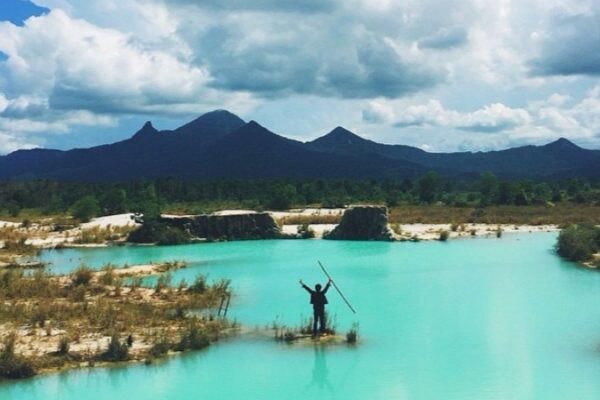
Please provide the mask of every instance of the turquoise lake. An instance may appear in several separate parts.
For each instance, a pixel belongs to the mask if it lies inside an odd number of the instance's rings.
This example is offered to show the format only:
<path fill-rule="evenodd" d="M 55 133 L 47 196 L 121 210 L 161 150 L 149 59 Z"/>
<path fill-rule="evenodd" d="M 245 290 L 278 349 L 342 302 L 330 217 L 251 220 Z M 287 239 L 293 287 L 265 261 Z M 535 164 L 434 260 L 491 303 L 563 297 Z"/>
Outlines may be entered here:
<path fill-rule="evenodd" d="M 41 259 L 52 262 L 54 272 L 67 272 L 82 263 L 98 268 L 105 263 L 128 264 L 178 260 L 185 260 L 190 266 L 173 272 L 173 285 L 183 278 L 191 282 L 198 273 L 207 273 L 210 279 L 230 278 L 235 293 L 228 316 L 247 326 L 264 326 L 276 320 L 293 325 L 311 314 L 307 294 L 298 286 L 299 277 L 311 285 L 325 280 L 316 262 L 320 258 L 359 313 L 353 316 L 333 289 L 328 293 L 330 313 L 336 316 L 338 331 L 345 332 L 355 321 L 360 324 L 361 343 L 357 347 L 288 345 L 250 335 L 224 340 L 203 351 L 177 356 L 156 364 L 80 370 L 42 376 L 31 380 L 0 383 L 0 400 L 48 399 L 73 400 L 116 399 L 572 399 L 600 399 L 600 273 L 585 270 L 560 259 L 553 250 L 556 233 L 506 234 L 501 239 L 491 238 L 453 240 L 448 242 L 388 243 L 311 240 L 249 241 L 162 247 L 120 247 L 95 249 L 57 250 L 44 253 Z"/>

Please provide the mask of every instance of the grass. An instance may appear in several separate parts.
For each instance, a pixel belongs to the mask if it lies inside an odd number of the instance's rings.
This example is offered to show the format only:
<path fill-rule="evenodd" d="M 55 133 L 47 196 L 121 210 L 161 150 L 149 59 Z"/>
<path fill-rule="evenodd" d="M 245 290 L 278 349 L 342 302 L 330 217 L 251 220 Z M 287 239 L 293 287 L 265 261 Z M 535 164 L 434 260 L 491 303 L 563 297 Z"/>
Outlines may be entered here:
<path fill-rule="evenodd" d="M 11 333 L 4 339 L 2 349 L 0 352 L 0 379 L 20 379 L 30 377 L 35 374 L 33 364 L 24 358 L 17 355 L 15 351 L 16 334 Z"/>
<path fill-rule="evenodd" d="M 350 329 L 346 334 L 346 342 L 350 344 L 354 344 L 357 342 L 358 338 L 358 334 L 359 324 L 357 323 L 353 323 L 352 327 Z"/>
<path fill-rule="evenodd" d="M 133 226 L 119 226 L 113 227 L 109 225 L 105 228 L 95 227 L 82 230 L 79 236 L 74 241 L 74 243 L 81 244 L 101 244 L 110 241 L 114 241 L 123 239 L 127 237 L 129 233 L 137 228 Z"/>
<path fill-rule="evenodd" d="M 274 338 L 278 341 L 292 342 L 300 338 L 305 337 L 308 335 L 312 335 L 313 331 L 313 317 L 306 319 L 302 319 L 300 325 L 296 327 L 291 327 L 279 324 L 276 320 L 271 327 L 274 332 Z M 335 335 L 336 331 L 337 324 L 335 318 L 326 313 L 325 316 L 325 330 L 318 334 Z"/>
<path fill-rule="evenodd" d="M 292 215 L 280 218 L 277 221 L 279 225 L 300 225 L 323 224 L 337 224 L 341 221 L 342 213 L 338 214 L 316 215 Z"/>
<path fill-rule="evenodd" d="M 138 286 L 131 278 L 131 284 L 124 284 L 109 265 L 103 271 L 95 272 L 83 267 L 68 276 L 54 276 L 43 270 L 37 270 L 28 275 L 21 270 L 0 270 L 0 337 L 4 336 L 3 332 L 17 332 L 15 339 L 5 338 L 0 355 L 0 376 L 8 378 L 19 378 L 26 377 L 40 370 L 79 365 L 83 362 L 93 365 L 97 362 L 114 362 L 128 360 L 152 359 L 164 353 L 165 345 L 160 346 L 160 340 L 168 345 L 167 350 L 182 351 L 199 349 L 205 347 L 218 338 L 222 331 L 230 326 L 226 320 L 212 317 L 221 298 L 229 294 L 229 281 L 207 282 L 206 277 L 198 278 L 204 282 L 203 290 L 190 290 L 186 287 L 174 288 L 170 286 L 168 278 L 163 278 L 160 291 Z M 139 346 L 132 352 L 133 336 Z M 28 356 L 21 356 L 26 351 Z"/>
<path fill-rule="evenodd" d="M 504 224 L 519 224 L 542 225 L 547 224 L 566 225 L 576 223 L 585 223 L 600 224 L 600 206 L 585 204 L 574 204 L 566 201 L 553 206 L 492 206 L 484 208 L 468 207 L 454 207 L 442 205 L 420 206 L 404 206 L 394 207 L 389 210 L 389 217 L 390 223 L 398 223 L 402 224 L 419 223 L 444 224 L 451 220 L 458 230 L 461 224 L 470 223 Z"/>

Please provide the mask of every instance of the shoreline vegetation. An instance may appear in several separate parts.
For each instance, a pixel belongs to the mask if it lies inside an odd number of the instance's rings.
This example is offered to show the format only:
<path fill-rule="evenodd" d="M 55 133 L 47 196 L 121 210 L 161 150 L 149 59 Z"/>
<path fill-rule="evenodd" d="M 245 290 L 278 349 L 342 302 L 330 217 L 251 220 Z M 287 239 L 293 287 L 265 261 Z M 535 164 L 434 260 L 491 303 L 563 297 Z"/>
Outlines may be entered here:
<path fill-rule="evenodd" d="M 561 231 L 558 238 L 556 248 L 558 254 L 564 258 L 581 264 L 589 268 L 596 269 L 600 268 L 600 227 L 589 224 L 578 224 L 569 226 Z"/>
<path fill-rule="evenodd" d="M 169 270 L 183 267 L 182 263 L 169 263 L 116 269 L 110 265 L 97 272 L 82 266 L 68 276 L 55 276 L 39 268 L 28 275 L 21 269 L 0 269 L 0 380 L 25 378 L 41 373 L 73 368 L 101 366 L 124 362 L 151 362 L 172 353 L 201 349 L 236 329 L 236 324 L 217 314 L 223 298 L 231 295 L 228 279 L 209 283 L 202 274 L 190 283 L 183 281 L 176 286 L 171 286 Z M 142 285 L 142 276 L 159 274 L 155 284 L 150 287 Z"/>

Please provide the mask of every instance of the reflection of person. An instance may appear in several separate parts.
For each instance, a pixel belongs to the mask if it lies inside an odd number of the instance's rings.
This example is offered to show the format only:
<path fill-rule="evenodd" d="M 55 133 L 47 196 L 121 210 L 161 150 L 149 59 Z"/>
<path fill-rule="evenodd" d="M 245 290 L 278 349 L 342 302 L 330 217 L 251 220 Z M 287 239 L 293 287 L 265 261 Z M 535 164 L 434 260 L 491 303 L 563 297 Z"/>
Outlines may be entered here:
<path fill-rule="evenodd" d="M 327 389 L 331 392 L 333 392 L 333 388 L 329 380 L 328 374 L 328 370 L 325 353 L 324 349 L 320 346 L 314 346 L 314 362 L 312 372 L 312 378 L 310 383 L 305 387 L 305 391 L 314 386 L 315 385 L 320 389 Z"/>
<path fill-rule="evenodd" d="M 317 333 L 317 323 L 319 326 L 319 332 L 321 333 L 325 332 L 326 325 L 325 314 L 325 306 L 328 302 L 326 296 L 325 296 L 331 284 L 331 280 L 329 280 L 325 287 L 321 291 L 322 287 L 319 283 L 315 285 L 315 290 L 313 290 L 303 283 L 302 278 L 299 282 L 304 289 L 310 293 L 310 302 L 313 306 L 313 337 L 316 337 Z"/>

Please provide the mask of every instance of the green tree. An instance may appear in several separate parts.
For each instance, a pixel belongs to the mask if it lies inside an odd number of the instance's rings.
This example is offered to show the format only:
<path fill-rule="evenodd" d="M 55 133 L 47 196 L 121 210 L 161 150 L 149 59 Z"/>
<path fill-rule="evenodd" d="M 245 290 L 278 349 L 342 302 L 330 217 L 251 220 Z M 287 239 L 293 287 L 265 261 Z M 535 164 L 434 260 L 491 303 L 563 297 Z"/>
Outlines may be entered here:
<path fill-rule="evenodd" d="M 155 187 L 152 183 L 143 188 L 140 192 L 138 196 L 138 201 L 135 207 L 134 206 L 134 211 L 143 214 L 144 218 L 144 222 L 157 221 L 160 217 L 161 209 L 159 200 L 156 191 Z"/>
<path fill-rule="evenodd" d="M 479 189 L 481 196 L 480 202 L 482 206 L 489 205 L 496 202 L 498 197 L 499 185 L 497 177 L 493 173 L 489 172 L 484 172 L 481 176 L 479 182 Z"/>
<path fill-rule="evenodd" d="M 440 179 L 438 174 L 433 171 L 429 171 L 418 180 L 417 187 L 419 197 L 420 201 L 428 203 L 432 203 L 436 198 L 438 194 L 440 187 Z"/>
<path fill-rule="evenodd" d="M 503 205 L 507 205 L 514 204 L 517 193 L 517 189 L 515 184 L 511 182 L 501 182 L 499 185 L 498 190 L 497 203 Z"/>
<path fill-rule="evenodd" d="M 77 219 L 83 222 L 87 222 L 95 216 L 99 215 L 100 211 L 99 207 L 98 202 L 95 197 L 91 195 L 87 195 L 76 201 L 72 207 L 72 215 Z"/>
<path fill-rule="evenodd" d="M 127 211 L 127 197 L 126 192 L 122 189 L 114 188 L 107 193 L 102 202 L 102 207 L 107 214 L 119 214 L 123 213 Z"/>
<path fill-rule="evenodd" d="M 550 186 L 546 183 L 539 183 L 534 186 L 533 191 L 533 200 L 535 203 L 544 204 L 551 200 L 552 196 L 552 190 Z"/>
<path fill-rule="evenodd" d="M 269 208 L 276 210 L 280 210 L 289 209 L 294 201 L 297 193 L 295 186 L 288 184 L 281 185 L 277 185 L 274 189 L 267 204 Z"/>

